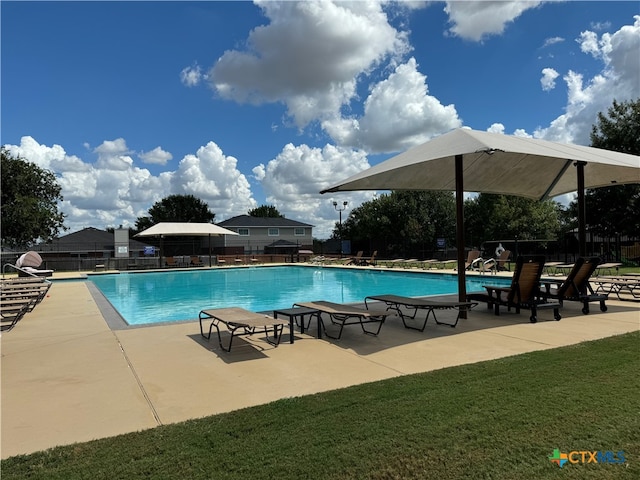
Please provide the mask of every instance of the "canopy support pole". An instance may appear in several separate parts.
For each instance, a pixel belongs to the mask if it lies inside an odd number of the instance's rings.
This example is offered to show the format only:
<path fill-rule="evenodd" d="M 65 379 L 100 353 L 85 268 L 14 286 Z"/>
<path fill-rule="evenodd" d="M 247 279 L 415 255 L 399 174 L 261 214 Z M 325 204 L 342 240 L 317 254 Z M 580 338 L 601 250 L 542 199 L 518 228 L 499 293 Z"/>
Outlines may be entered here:
<path fill-rule="evenodd" d="M 584 169 L 586 162 L 582 161 L 578 161 L 574 163 L 577 169 L 577 188 L 578 210 L 578 230 L 579 254 L 582 258 L 586 256 L 586 217 L 585 194 L 585 188 Z"/>
<path fill-rule="evenodd" d="M 455 155 L 455 174 L 456 196 L 456 218 L 457 216 L 456 229 L 457 261 L 458 267 L 458 290 L 460 302 L 466 302 L 466 282 L 464 224 L 464 193 L 463 170 L 463 155 Z M 460 314 L 460 318 L 467 319 L 467 311 L 461 308 Z"/>

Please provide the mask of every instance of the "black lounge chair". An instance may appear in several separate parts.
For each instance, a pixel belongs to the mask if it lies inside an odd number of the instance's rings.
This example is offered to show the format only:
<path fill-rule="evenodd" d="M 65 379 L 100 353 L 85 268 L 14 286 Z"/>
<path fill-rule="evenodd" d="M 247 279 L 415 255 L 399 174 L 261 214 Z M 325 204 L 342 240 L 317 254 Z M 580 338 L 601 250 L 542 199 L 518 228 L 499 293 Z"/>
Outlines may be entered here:
<path fill-rule="evenodd" d="M 321 338 L 321 328 L 328 337 L 336 340 L 341 338 L 342 332 L 345 326 L 359 324 L 364 333 L 375 336 L 378 335 L 385 320 L 389 313 L 386 311 L 378 311 L 368 310 L 352 306 L 324 301 L 313 301 L 293 304 L 296 306 L 315 310 L 314 316 L 318 319 L 318 337 Z M 337 336 L 333 336 L 327 333 L 324 323 L 322 319 L 322 314 L 328 315 L 332 324 L 339 325 L 340 328 Z M 378 323 L 378 327 L 376 331 L 367 330 L 364 325 L 368 323 Z"/>
<path fill-rule="evenodd" d="M 580 257 L 575 262 L 571 271 L 563 282 L 544 282 L 546 289 L 542 294 L 546 297 L 559 300 L 561 304 L 565 301 L 575 301 L 583 303 L 582 314 L 589 314 L 589 303 L 599 301 L 601 312 L 607 312 L 607 307 L 605 302 L 608 298 L 608 294 L 596 294 L 590 284 L 590 279 L 600 263 L 600 258 L 596 257 L 585 259 Z M 552 287 L 553 283 L 558 284 L 557 288 Z"/>
<path fill-rule="evenodd" d="M 494 286 L 485 285 L 486 292 L 472 292 L 467 295 L 467 301 L 487 302 L 488 309 L 494 307 L 495 315 L 500 315 L 499 306 L 505 306 L 509 309 L 514 308 L 518 314 L 522 308 L 531 310 L 530 320 L 531 324 L 537 322 L 537 309 L 553 308 L 555 320 L 561 320 L 559 310 L 561 306 L 560 302 L 548 302 L 540 293 L 540 280 L 545 261 L 545 256 L 519 256 L 516 261 L 515 269 L 510 287 Z"/>
<path fill-rule="evenodd" d="M 401 296 L 392 294 L 387 294 L 383 295 L 375 295 L 365 297 L 365 305 L 368 310 L 368 300 L 380 301 L 387 305 L 387 310 L 395 310 L 401 318 L 405 328 L 417 330 L 423 332 L 426 326 L 428 318 L 432 314 L 435 322 L 439 325 L 447 325 L 452 327 L 456 326 L 460 318 L 460 312 L 469 310 L 477 305 L 477 302 L 446 302 Z M 458 311 L 456 319 L 454 323 L 440 322 L 436 317 L 435 310 L 450 310 L 454 309 Z M 417 327 L 406 323 L 406 318 L 415 319 L 418 310 L 427 310 L 427 314 L 421 327 Z M 413 309 L 413 313 L 409 313 L 403 312 L 402 307 L 409 309 Z"/>

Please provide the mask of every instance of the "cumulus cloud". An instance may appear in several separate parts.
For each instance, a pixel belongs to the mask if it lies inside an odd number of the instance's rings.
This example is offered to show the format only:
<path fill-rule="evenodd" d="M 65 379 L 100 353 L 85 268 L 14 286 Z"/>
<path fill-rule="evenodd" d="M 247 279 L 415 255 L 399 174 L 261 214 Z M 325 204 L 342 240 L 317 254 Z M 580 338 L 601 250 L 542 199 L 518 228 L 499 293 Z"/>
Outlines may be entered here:
<path fill-rule="evenodd" d="M 322 126 L 338 144 L 352 147 L 363 148 L 373 153 L 400 151 L 428 140 L 434 136 L 458 127 L 462 124 L 454 105 L 443 106 L 438 99 L 428 94 L 426 76 L 418 72 L 416 60 L 412 58 L 407 62 L 398 66 L 388 78 L 374 85 L 369 96 L 364 103 L 364 115 L 361 119 L 351 118 L 337 118 L 323 122 Z"/>
<path fill-rule="evenodd" d="M 205 201 L 216 214 L 216 220 L 221 220 L 230 216 L 245 213 L 257 205 L 252 196 L 249 183 L 245 176 L 237 168 L 237 159 L 231 156 L 226 156 L 215 142 L 209 142 L 208 144 L 199 148 L 195 155 L 191 154 L 187 155 L 180 161 L 178 169 L 171 177 L 172 191 L 176 193 L 191 194 Z"/>
<path fill-rule="evenodd" d="M 173 158 L 172 154 L 163 150 L 160 146 L 148 152 L 143 152 L 137 156 L 145 163 L 151 164 L 164 165 Z"/>
<path fill-rule="evenodd" d="M 536 129 L 534 135 L 538 138 L 589 145 L 589 134 L 599 112 L 606 112 L 614 100 L 621 101 L 633 100 L 637 98 L 640 75 L 640 16 L 634 16 L 634 24 L 624 25 L 616 32 L 599 35 L 592 31 L 582 32 L 578 40 L 582 52 L 591 55 L 602 62 L 602 70 L 591 78 L 585 79 L 584 75 L 570 70 L 562 77 L 568 88 L 566 112 L 552 121 L 548 127 Z"/>
<path fill-rule="evenodd" d="M 225 156 L 216 144 L 211 142 L 197 150 L 196 154 L 185 156 L 176 171 L 169 171 L 154 175 L 147 169 L 136 167 L 124 153 L 129 151 L 123 138 L 104 142 L 93 151 L 99 158 L 93 163 L 84 161 L 75 156 L 69 156 L 60 145 L 51 147 L 40 144 L 30 136 L 24 136 L 19 145 L 6 145 L 8 151 L 53 172 L 62 190 L 63 201 L 59 209 L 67 215 L 65 223 L 73 232 L 88 226 L 103 227 L 121 225 L 132 227 L 138 217 L 147 215 L 149 209 L 154 203 L 171 194 L 192 194 L 204 200 L 216 214 L 217 221 L 244 212 L 256 206 L 245 176 L 237 170 L 236 158 Z"/>
<path fill-rule="evenodd" d="M 340 179 L 348 177 L 370 167 L 366 155 L 363 151 L 327 145 L 323 148 L 314 148 L 304 145 L 287 144 L 277 156 L 265 165 L 261 164 L 253 170 L 254 175 L 260 180 L 267 199 L 267 204 L 272 204 L 288 218 L 304 219 L 305 222 L 315 225 L 314 236 L 321 238 L 328 238 L 337 218 L 332 202 L 333 198 L 318 193 Z M 351 192 L 336 195 L 338 201 L 349 201 L 350 208 L 360 205 L 364 200 L 372 198 L 373 192 Z"/>
<path fill-rule="evenodd" d="M 555 88 L 556 84 L 555 81 L 559 75 L 557 71 L 552 68 L 544 68 L 542 71 L 542 77 L 540 80 L 543 91 L 549 91 Z"/>
<path fill-rule="evenodd" d="M 405 34 L 399 32 L 389 24 L 380 2 L 338 2 L 318 0 L 301 2 L 288 2 L 262 1 L 256 2 L 269 20 L 268 24 L 255 28 L 249 35 L 245 50 L 230 50 L 225 52 L 211 69 L 209 75 L 214 90 L 223 98 L 252 103 L 280 102 L 286 105 L 288 114 L 300 129 L 313 121 L 334 115 L 355 96 L 358 77 L 369 72 L 387 58 L 405 53 L 408 48 Z"/>
<path fill-rule="evenodd" d="M 444 11 L 448 14 L 451 25 L 449 30 L 451 34 L 471 41 L 481 41 L 488 36 L 503 34 L 507 24 L 513 21 L 527 10 L 538 7 L 542 1 L 447 1 Z"/>

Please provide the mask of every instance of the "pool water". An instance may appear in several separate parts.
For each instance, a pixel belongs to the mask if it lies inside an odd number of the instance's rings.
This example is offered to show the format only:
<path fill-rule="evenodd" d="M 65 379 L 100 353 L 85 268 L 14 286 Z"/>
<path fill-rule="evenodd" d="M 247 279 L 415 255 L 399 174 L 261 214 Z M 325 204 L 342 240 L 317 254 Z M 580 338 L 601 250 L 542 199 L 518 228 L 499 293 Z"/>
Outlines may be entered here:
<path fill-rule="evenodd" d="M 362 302 L 367 295 L 394 294 L 408 296 L 425 296 L 457 293 L 457 275 L 434 274 L 296 266 L 278 266 L 274 267 L 236 268 L 102 275 L 91 276 L 91 280 L 130 326 L 135 325 L 196 319 L 200 310 L 235 306 L 258 312 L 291 307 L 296 302 L 323 300 L 341 303 Z M 488 277 L 466 277 L 467 291 L 483 290 L 482 286 L 488 282 Z M 493 277 L 489 283 L 509 285 L 510 281 Z"/>

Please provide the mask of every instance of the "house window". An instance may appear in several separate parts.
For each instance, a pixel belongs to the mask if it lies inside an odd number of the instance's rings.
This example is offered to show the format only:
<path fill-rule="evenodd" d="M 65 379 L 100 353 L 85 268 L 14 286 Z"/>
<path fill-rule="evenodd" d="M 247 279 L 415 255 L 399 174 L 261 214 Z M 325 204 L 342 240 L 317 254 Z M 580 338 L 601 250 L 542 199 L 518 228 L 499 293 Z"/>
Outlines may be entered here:
<path fill-rule="evenodd" d="M 268 236 L 279 236 L 279 228 L 269 228 L 268 231 Z"/>
<path fill-rule="evenodd" d="M 239 228 L 238 230 L 238 234 L 241 236 L 249 236 L 249 229 L 247 228 Z"/>
<path fill-rule="evenodd" d="M 304 236 L 305 234 L 304 228 L 295 228 L 294 233 L 295 236 Z"/>

